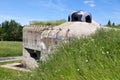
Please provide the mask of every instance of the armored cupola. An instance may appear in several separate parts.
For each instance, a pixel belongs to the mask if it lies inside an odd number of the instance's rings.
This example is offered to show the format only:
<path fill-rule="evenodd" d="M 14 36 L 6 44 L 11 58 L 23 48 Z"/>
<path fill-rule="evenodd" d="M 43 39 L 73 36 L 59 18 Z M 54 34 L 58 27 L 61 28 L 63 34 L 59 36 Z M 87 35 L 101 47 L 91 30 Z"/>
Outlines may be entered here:
<path fill-rule="evenodd" d="M 71 13 L 68 17 L 68 22 L 73 22 L 77 21 L 91 23 L 92 21 L 92 15 L 90 13 L 83 11 L 79 10 L 81 11 L 75 11 Z"/>

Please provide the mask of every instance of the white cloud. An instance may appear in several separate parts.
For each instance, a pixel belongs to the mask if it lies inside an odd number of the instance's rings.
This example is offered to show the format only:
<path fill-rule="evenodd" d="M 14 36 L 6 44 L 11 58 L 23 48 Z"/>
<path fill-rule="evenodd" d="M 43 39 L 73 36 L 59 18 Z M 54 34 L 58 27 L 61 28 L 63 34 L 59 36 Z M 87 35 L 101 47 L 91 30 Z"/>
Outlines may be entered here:
<path fill-rule="evenodd" d="M 94 2 L 90 0 L 91 1 L 85 0 L 84 3 L 87 4 Z"/>
<path fill-rule="evenodd" d="M 96 6 L 94 0 L 84 0 L 84 4 L 86 4 L 90 6 L 91 7 L 95 7 Z"/>
<path fill-rule="evenodd" d="M 59 3 L 58 0 L 55 2 L 52 1 L 54 0 L 49 0 L 47 4 L 41 4 L 45 7 L 55 9 L 62 11 L 64 11 L 64 8 L 62 7 L 64 7 L 59 0 Z"/>
<path fill-rule="evenodd" d="M 66 6 L 63 2 L 66 0 L 38 0 L 35 2 L 36 1 L 31 2 L 33 1 L 29 2 L 30 5 L 40 7 L 41 9 L 41 7 L 49 9 L 52 9 L 60 11 L 69 11 L 68 7 L 67 9 Z"/>
<path fill-rule="evenodd" d="M 59 11 L 69 11 L 69 9 L 67 9 L 65 5 L 64 5 L 62 1 L 65 1 L 63 0 L 48 0 L 48 4 L 44 3 L 46 4 L 43 4 L 45 7 L 55 9 Z"/>
<path fill-rule="evenodd" d="M 5 15 L 0 15 L 0 19 L 3 20 L 1 19 L 5 20 L 16 19 L 20 19 L 20 17 L 17 17 Z"/>
<path fill-rule="evenodd" d="M 91 2 L 90 7 L 95 7 L 96 6 L 93 2 L 92 4 Z"/>

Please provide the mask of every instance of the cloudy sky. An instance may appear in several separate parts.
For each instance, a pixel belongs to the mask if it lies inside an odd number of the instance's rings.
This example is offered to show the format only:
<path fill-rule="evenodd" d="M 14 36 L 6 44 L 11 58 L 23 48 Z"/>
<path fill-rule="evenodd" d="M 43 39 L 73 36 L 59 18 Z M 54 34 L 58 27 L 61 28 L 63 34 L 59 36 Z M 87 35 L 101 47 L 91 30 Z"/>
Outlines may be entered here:
<path fill-rule="evenodd" d="M 30 21 L 35 21 L 33 20 L 42 21 L 57 20 L 64 19 L 68 20 L 67 19 L 68 14 L 72 12 L 73 11 L 79 10 L 83 10 L 91 13 L 94 20 L 100 24 L 104 25 L 105 24 L 110 20 L 113 22 L 117 23 L 115 24 L 120 24 L 120 0 L 0 0 L 0 23 L 6 20 L 10 20 L 13 19 L 22 24 L 23 25 L 29 24 Z"/>

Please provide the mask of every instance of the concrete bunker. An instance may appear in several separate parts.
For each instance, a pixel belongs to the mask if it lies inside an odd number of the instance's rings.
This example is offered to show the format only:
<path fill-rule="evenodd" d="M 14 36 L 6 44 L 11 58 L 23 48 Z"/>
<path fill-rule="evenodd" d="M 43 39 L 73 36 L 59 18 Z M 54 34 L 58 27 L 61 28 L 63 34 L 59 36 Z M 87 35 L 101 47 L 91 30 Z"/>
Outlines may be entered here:
<path fill-rule="evenodd" d="M 90 13 L 82 11 L 74 11 L 76 12 L 72 12 L 68 17 L 68 22 L 73 22 L 77 21 L 91 23 L 92 21 L 92 17 Z"/>
<path fill-rule="evenodd" d="M 90 34 L 96 31 L 95 30 L 100 27 L 96 22 L 92 21 L 92 17 L 90 13 L 82 11 L 74 11 L 76 12 L 72 12 L 68 17 L 68 22 L 66 22 L 58 26 L 54 27 L 48 26 L 32 25 L 28 25 L 23 28 L 23 58 L 24 56 L 23 61 L 24 64 L 23 65 L 28 68 L 34 68 L 38 67 L 37 62 L 38 61 L 43 61 L 43 62 L 47 60 L 52 51 L 54 51 L 55 47 L 59 45 L 61 42 L 65 42 L 68 43 L 75 37 L 79 38 L 80 37 L 85 35 L 85 36 Z"/>

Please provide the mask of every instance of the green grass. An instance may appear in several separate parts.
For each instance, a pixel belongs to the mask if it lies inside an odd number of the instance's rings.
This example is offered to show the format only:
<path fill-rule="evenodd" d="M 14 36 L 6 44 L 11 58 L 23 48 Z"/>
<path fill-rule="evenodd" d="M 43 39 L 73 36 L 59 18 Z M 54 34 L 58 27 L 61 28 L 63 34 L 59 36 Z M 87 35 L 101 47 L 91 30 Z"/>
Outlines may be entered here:
<path fill-rule="evenodd" d="M 113 28 L 120 29 L 120 25 L 116 26 L 108 26 L 106 27 Z"/>
<path fill-rule="evenodd" d="M 33 71 L 33 76 L 31 76 L 30 80 L 120 80 L 120 31 L 116 31 L 112 30 L 108 31 L 105 31 L 101 29 L 95 34 L 85 38 L 81 38 L 80 40 L 77 39 L 72 42 L 69 44 L 64 44 L 60 47 L 58 51 L 56 51 L 54 55 L 50 57 L 50 58 L 47 63 L 40 63 L 39 67 L 34 73 Z"/>
<path fill-rule="evenodd" d="M 0 80 L 22 80 L 23 77 L 27 79 L 25 80 L 29 80 L 29 78 L 24 77 L 26 76 L 28 77 L 31 76 L 30 72 L 26 72 L 14 70 L 5 68 L 0 68 Z"/>
<path fill-rule="evenodd" d="M 17 56 L 21 56 L 22 54 L 22 42 L 6 41 L 0 41 L 0 57 L 4 57 Z"/>
<path fill-rule="evenodd" d="M 0 80 L 21 80 L 21 77 L 27 76 L 31 76 L 31 73 L 30 72 L 26 72 L 15 70 L 4 68 L 2 68 L 0 67 Z M 13 61 L 5 62 L 0 62 L 0 66 L 5 64 L 16 63 L 17 62 L 17 63 L 22 61 L 20 60 L 16 60 L 18 61 Z"/>
<path fill-rule="evenodd" d="M 95 34 L 88 37 L 85 37 L 80 39 L 76 39 L 69 44 L 65 44 L 61 45 L 55 53 L 51 56 L 50 56 L 49 60 L 45 63 L 40 62 L 39 64 L 39 68 L 38 68 L 34 71 L 31 73 L 26 73 L 12 70 L 8 69 L 4 69 L 0 68 L 0 79 L 5 80 L 120 80 L 120 31 L 109 30 L 105 31 L 101 29 L 102 30 L 97 31 Z"/>
<path fill-rule="evenodd" d="M 64 20 L 51 21 L 45 21 L 47 22 L 43 21 L 32 21 L 31 20 L 30 25 L 41 25 L 45 26 L 43 25 L 50 26 L 57 26 L 67 21 L 63 19 Z"/>

